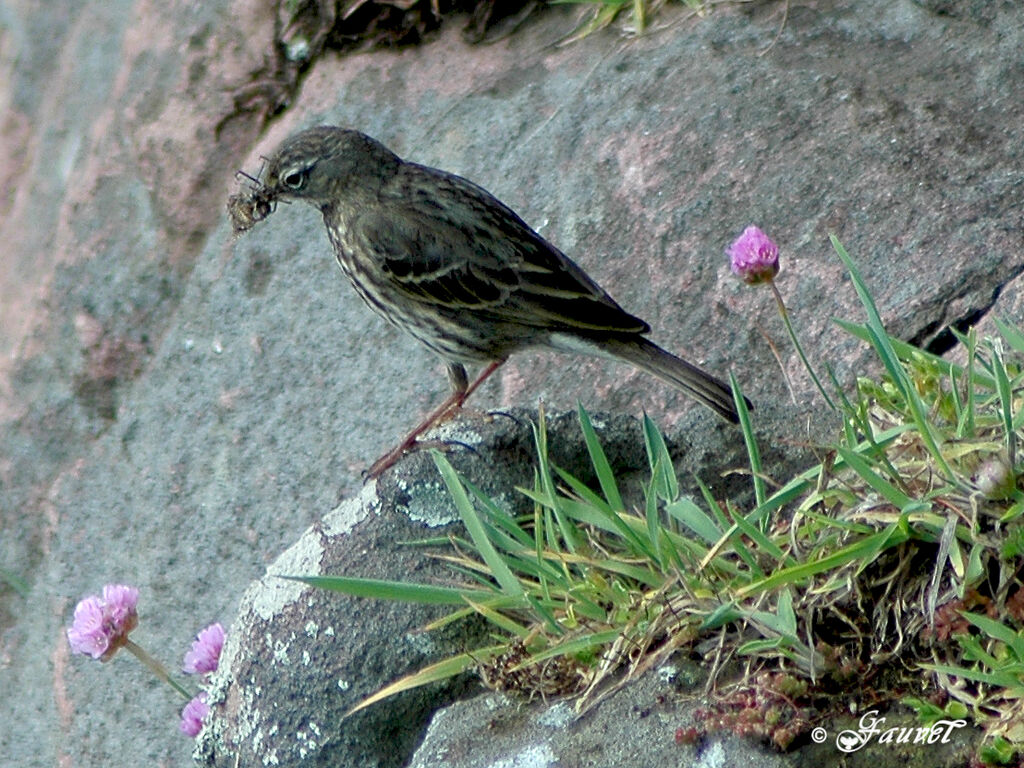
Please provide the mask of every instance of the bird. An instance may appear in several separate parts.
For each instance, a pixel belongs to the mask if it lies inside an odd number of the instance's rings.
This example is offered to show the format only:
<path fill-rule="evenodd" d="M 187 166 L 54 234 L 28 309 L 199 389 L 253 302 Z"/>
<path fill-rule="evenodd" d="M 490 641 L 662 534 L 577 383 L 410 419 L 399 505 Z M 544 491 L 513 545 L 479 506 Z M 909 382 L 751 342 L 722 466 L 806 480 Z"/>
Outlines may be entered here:
<path fill-rule="evenodd" d="M 272 212 L 278 201 L 307 203 L 320 211 L 337 261 L 359 296 L 371 309 L 427 346 L 445 362 L 452 393 L 395 448 L 376 461 L 366 474 L 376 478 L 416 444 L 423 433 L 458 410 L 473 391 L 510 356 L 527 348 L 548 348 L 616 360 L 640 369 L 696 399 L 732 423 L 739 420 L 731 389 L 726 383 L 648 340 L 649 324 L 624 310 L 593 278 L 491 193 L 461 176 L 402 159 L 376 139 L 358 131 L 334 126 L 308 128 L 284 140 L 267 159 L 259 178 L 241 174 L 252 182 L 246 194 L 233 196 L 228 204 L 238 232 L 249 229 Z M 483 366 L 471 383 L 465 366 Z"/>

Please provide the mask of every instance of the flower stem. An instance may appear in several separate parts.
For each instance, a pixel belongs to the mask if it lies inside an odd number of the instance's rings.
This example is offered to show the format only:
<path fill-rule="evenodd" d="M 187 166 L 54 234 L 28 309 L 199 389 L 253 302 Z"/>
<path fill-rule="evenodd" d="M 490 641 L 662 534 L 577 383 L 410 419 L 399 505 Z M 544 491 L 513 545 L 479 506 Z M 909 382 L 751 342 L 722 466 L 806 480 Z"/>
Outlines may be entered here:
<path fill-rule="evenodd" d="M 768 281 L 777 303 L 779 311 L 790 337 L 803 364 L 822 396 L 833 411 L 838 409 L 825 390 L 809 363 L 792 325 L 781 294 L 774 281 Z"/>
<path fill-rule="evenodd" d="M 124 647 L 129 651 L 141 662 L 154 673 L 156 677 L 169 685 L 187 700 L 192 700 L 192 695 L 183 686 L 171 677 L 164 666 L 141 647 L 129 639 L 124 638 Z"/>

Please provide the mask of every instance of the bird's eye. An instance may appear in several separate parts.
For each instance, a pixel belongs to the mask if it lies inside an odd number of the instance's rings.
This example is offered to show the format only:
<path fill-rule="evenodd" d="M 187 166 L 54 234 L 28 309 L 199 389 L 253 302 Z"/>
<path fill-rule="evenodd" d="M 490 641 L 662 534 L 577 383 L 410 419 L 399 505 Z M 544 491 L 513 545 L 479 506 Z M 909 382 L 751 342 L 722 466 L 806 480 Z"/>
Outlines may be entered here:
<path fill-rule="evenodd" d="M 283 185 L 293 190 L 300 190 L 305 186 L 307 179 L 307 173 L 303 170 L 293 170 L 284 175 L 281 179 Z"/>

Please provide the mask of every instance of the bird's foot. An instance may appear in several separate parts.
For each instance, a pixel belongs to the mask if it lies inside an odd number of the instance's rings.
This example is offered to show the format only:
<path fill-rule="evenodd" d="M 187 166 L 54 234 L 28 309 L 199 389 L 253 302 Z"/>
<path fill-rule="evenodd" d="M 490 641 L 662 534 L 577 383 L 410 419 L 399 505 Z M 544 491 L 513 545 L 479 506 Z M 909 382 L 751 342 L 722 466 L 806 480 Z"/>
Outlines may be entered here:
<path fill-rule="evenodd" d="M 375 461 L 364 474 L 366 479 L 373 479 L 379 476 L 408 453 L 424 449 L 433 449 L 448 451 L 459 448 L 471 451 L 476 449 L 468 442 L 458 439 L 458 428 L 454 428 L 452 436 L 445 434 L 448 430 L 441 430 L 440 434 L 424 436 L 436 428 L 444 426 L 457 417 L 463 417 L 490 420 L 497 416 L 511 417 L 502 412 L 485 412 L 453 406 L 442 417 L 437 419 L 422 430 L 418 429 L 405 438 L 399 445 Z"/>
<path fill-rule="evenodd" d="M 364 477 L 368 480 L 377 478 L 386 470 L 393 466 L 403 455 L 419 444 L 419 437 L 425 432 L 449 419 L 461 409 L 461 392 L 459 398 L 453 395 L 430 414 L 405 437 L 396 447 L 376 460 L 366 472 Z"/>
<path fill-rule="evenodd" d="M 391 467 L 411 449 L 418 444 L 417 436 L 412 435 L 404 440 L 400 444 L 390 451 L 377 459 L 364 474 L 365 479 L 369 480 L 377 478 L 385 471 Z"/>
<path fill-rule="evenodd" d="M 417 445 L 420 436 L 429 430 L 447 421 L 460 411 L 465 400 L 502 364 L 503 360 L 489 363 L 473 382 L 467 385 L 465 378 L 465 369 L 461 366 L 449 366 L 449 373 L 454 389 L 450 396 L 407 435 L 398 446 L 375 461 L 364 475 L 367 480 L 377 478 L 386 470 L 395 464 L 404 454 Z"/>

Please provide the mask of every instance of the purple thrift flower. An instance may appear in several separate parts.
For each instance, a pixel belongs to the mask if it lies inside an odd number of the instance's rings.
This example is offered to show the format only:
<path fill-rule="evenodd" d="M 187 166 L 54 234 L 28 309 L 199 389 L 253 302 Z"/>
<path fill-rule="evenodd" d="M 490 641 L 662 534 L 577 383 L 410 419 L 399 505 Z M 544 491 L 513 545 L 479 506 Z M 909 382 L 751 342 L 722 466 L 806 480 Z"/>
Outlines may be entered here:
<path fill-rule="evenodd" d="M 761 230 L 754 225 L 746 228 L 742 234 L 730 247 L 726 252 L 730 259 L 732 272 L 741 277 L 748 285 L 771 281 L 779 271 L 779 253 L 777 245 Z"/>
<path fill-rule="evenodd" d="M 197 638 L 192 644 L 191 649 L 184 657 L 183 671 L 190 674 L 202 674 L 215 671 L 218 667 L 219 659 L 225 639 L 225 632 L 220 623 L 214 623 L 197 634 Z"/>
<path fill-rule="evenodd" d="M 89 655 L 94 658 L 100 658 L 109 646 L 109 639 L 103 629 L 103 604 L 98 596 L 89 596 L 78 603 L 75 609 L 72 626 L 67 630 L 67 636 L 73 652 Z"/>
<path fill-rule="evenodd" d="M 181 732 L 193 738 L 197 736 L 202 727 L 203 721 L 209 713 L 210 709 L 206 702 L 206 692 L 201 692 L 187 703 L 181 713 L 181 720 L 179 726 Z"/>
<path fill-rule="evenodd" d="M 136 613 L 136 609 L 139 593 L 138 589 L 124 585 L 104 585 L 102 599 L 105 605 L 109 621 L 118 626 L 125 626 Z"/>
<path fill-rule="evenodd" d="M 72 626 L 67 631 L 67 636 L 73 652 L 87 655 L 105 662 L 127 641 L 127 635 L 139 624 L 136 608 L 139 593 L 136 588 L 123 585 L 106 585 L 103 591 L 103 597 L 89 595 L 76 605 Z"/>

